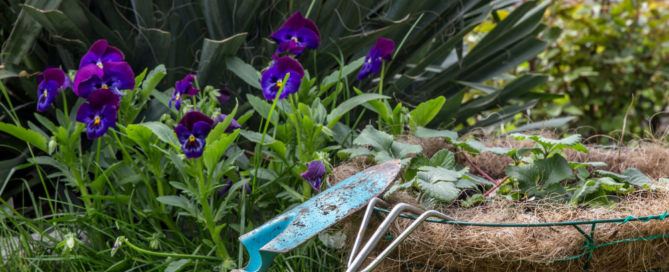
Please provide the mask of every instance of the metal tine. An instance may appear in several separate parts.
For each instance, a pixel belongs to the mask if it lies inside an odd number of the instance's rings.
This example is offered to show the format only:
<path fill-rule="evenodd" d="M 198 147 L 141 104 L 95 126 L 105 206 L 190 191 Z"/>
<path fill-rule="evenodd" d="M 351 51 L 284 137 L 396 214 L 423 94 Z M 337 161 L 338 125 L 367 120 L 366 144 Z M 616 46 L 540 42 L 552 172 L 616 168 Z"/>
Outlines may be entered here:
<path fill-rule="evenodd" d="M 351 272 L 356 271 L 357 268 L 361 266 L 363 262 L 372 250 L 380 240 L 383 234 L 387 231 L 394 219 L 396 219 L 402 212 L 407 211 L 414 213 L 418 215 L 422 214 L 423 210 L 420 209 L 405 203 L 400 203 L 393 208 L 385 219 L 378 228 L 371 238 L 363 248 L 358 256 L 354 260 L 351 265 L 347 268 L 346 272 Z"/>
<path fill-rule="evenodd" d="M 371 271 L 379 265 L 381 261 L 387 257 L 393 249 L 394 249 L 402 242 L 424 221 L 430 217 L 438 217 L 442 219 L 452 221 L 456 220 L 444 214 L 434 210 L 429 210 L 431 211 L 427 211 L 420 216 L 404 231 L 379 255 L 375 259 L 372 263 L 362 270 L 359 271 Z M 349 267 L 349 271 L 353 271 L 356 267 Z M 350 269 L 353 268 L 353 270 Z"/>
<path fill-rule="evenodd" d="M 379 204 L 385 208 L 391 206 L 379 198 L 373 198 L 369 203 L 366 210 L 357 236 L 352 249 L 348 262 L 347 266 L 350 267 L 359 249 L 361 244 L 368 225 L 373 212 L 376 205 Z"/>

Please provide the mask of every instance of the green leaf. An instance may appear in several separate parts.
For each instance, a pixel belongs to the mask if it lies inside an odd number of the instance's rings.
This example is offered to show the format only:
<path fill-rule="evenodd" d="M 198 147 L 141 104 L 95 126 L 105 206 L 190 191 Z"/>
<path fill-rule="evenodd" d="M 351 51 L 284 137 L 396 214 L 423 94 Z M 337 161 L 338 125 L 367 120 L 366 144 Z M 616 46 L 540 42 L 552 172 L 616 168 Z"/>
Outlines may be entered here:
<path fill-rule="evenodd" d="M 345 234 L 341 232 L 330 233 L 328 232 L 322 232 L 318 234 L 319 240 L 321 240 L 326 247 L 330 248 L 339 249 L 343 249 L 346 245 L 347 238 Z"/>
<path fill-rule="evenodd" d="M 455 132 L 448 130 L 441 130 L 441 131 L 430 129 L 423 127 L 417 127 L 415 134 L 415 137 L 422 138 L 427 138 L 440 137 L 445 138 L 450 142 L 457 141 L 458 139 L 458 134 Z"/>
<path fill-rule="evenodd" d="M 2 123 L 0 121 L 0 130 L 28 143 L 32 145 L 45 152 L 48 152 L 47 143 L 47 139 L 41 135 L 37 132 L 13 125 L 14 124 Z"/>
<path fill-rule="evenodd" d="M 130 139 L 131 139 L 145 151 L 146 153 L 149 149 L 151 137 L 153 136 L 153 132 L 148 128 L 142 125 L 130 124 L 126 129 L 126 133 Z"/>
<path fill-rule="evenodd" d="M 541 136 L 535 135 L 515 134 L 511 134 L 508 136 L 517 140 L 524 140 L 529 139 L 539 143 L 547 150 L 551 151 L 556 150 L 561 150 L 565 148 L 568 148 L 585 153 L 588 153 L 588 150 L 581 143 L 581 134 L 576 134 L 572 135 L 559 140 L 547 138 Z"/>
<path fill-rule="evenodd" d="M 376 130 L 373 126 L 367 125 L 364 129 L 353 142 L 353 144 L 360 145 L 370 145 L 373 149 L 377 151 L 388 150 L 392 146 L 393 142 L 393 137 L 385 132 Z"/>
<path fill-rule="evenodd" d="M 247 33 L 241 33 L 227 39 L 219 41 L 207 39 L 205 38 L 202 49 L 197 75 L 200 86 L 215 85 L 223 73 L 226 69 L 226 58 L 229 56 L 234 56 L 239 48 L 245 40 Z"/>
<path fill-rule="evenodd" d="M 412 120 L 411 125 L 414 130 L 418 126 L 424 127 L 434 119 L 441 109 L 446 100 L 443 96 L 441 96 L 434 99 L 426 101 L 418 105 L 414 110 L 410 112 L 411 120 Z"/>
<path fill-rule="evenodd" d="M 621 181 L 631 184 L 642 187 L 645 185 L 649 184 L 653 181 L 650 178 L 635 168 L 630 168 L 623 172 L 623 175 L 627 177 Z"/>
<path fill-rule="evenodd" d="M 400 181 L 398 181 L 392 185 L 384 195 L 384 199 L 389 199 L 392 195 L 392 194 L 396 192 L 396 191 L 409 189 L 415 183 L 413 182 L 407 182 L 402 184 Z"/>
<path fill-rule="evenodd" d="M 153 5 L 152 0 L 130 0 L 132 5 L 134 14 L 135 15 L 136 25 L 145 28 L 155 28 Z"/>
<path fill-rule="evenodd" d="M 498 155 L 507 155 L 513 150 L 508 148 L 494 147 L 488 148 L 482 143 L 474 139 L 470 139 L 464 142 L 454 141 L 453 140 L 452 144 L 465 150 L 473 155 L 480 154 L 485 152 L 489 152 Z"/>
<path fill-rule="evenodd" d="M 186 267 L 190 265 L 191 261 L 192 260 L 186 259 L 179 259 L 179 260 L 172 262 L 165 268 L 164 272 L 178 272 L 182 270 Z"/>
<path fill-rule="evenodd" d="M 525 193 L 531 189 L 536 187 L 536 183 L 539 179 L 540 174 L 540 170 L 534 165 L 522 165 L 520 166 L 507 166 L 506 170 L 506 174 L 512 178 L 518 183 L 521 193 Z"/>
<path fill-rule="evenodd" d="M 573 172 L 568 163 L 562 156 L 557 154 L 549 158 L 535 161 L 535 165 L 540 172 L 541 176 L 542 184 L 544 188 L 567 179 L 575 179 Z"/>
<path fill-rule="evenodd" d="M 147 79 L 143 82 L 142 87 L 143 91 L 142 91 L 144 98 L 148 98 L 155 88 L 160 82 L 166 74 L 166 70 L 164 65 L 160 64 L 151 71 L 146 78 Z"/>
<path fill-rule="evenodd" d="M 582 186 L 577 189 L 572 197 L 572 202 L 574 205 L 578 205 L 580 203 L 590 194 L 597 191 L 600 187 L 600 183 L 595 178 L 594 180 L 590 180 L 588 181 Z"/>
<path fill-rule="evenodd" d="M 465 172 L 462 178 L 465 179 L 472 181 L 473 183 L 485 185 L 490 186 L 494 186 L 495 184 L 488 180 L 484 178 Z"/>
<path fill-rule="evenodd" d="M 370 100 L 362 105 L 368 108 L 368 104 L 372 107 L 381 118 L 388 123 L 392 122 L 393 117 L 390 113 L 390 109 L 386 105 L 385 101 L 378 99 L 380 100 Z M 354 86 L 353 88 L 356 93 L 356 94 L 360 95 L 365 94 Z"/>
<path fill-rule="evenodd" d="M 450 182 L 442 182 L 432 183 L 426 182 L 420 179 L 417 179 L 417 185 L 424 191 L 426 196 L 442 201 L 446 202 L 450 202 L 456 199 L 460 193 L 460 189 L 455 187 L 454 183 Z"/>
<path fill-rule="evenodd" d="M 343 79 L 360 68 L 364 62 L 365 57 L 361 57 L 345 66 L 341 71 L 341 79 Z M 321 91 L 325 91 L 331 88 L 340 78 L 339 74 L 340 70 L 336 70 L 328 76 L 323 79 L 320 87 Z"/>
<path fill-rule="evenodd" d="M 439 151 L 433 155 L 429 162 L 430 166 L 437 167 L 439 167 L 449 169 L 453 169 L 456 163 L 454 154 L 448 150 L 444 149 Z"/>
<path fill-rule="evenodd" d="M 467 198 L 461 205 L 464 207 L 471 207 L 475 204 L 479 202 L 483 202 L 487 200 L 480 194 L 476 194 Z"/>
<path fill-rule="evenodd" d="M 569 162 L 569 166 L 574 169 L 576 169 L 586 167 L 606 167 L 607 165 L 606 163 L 602 162 Z"/>
<path fill-rule="evenodd" d="M 103 189 L 105 185 L 110 178 L 114 170 L 124 163 L 121 162 L 117 162 L 111 166 L 103 172 L 92 182 L 88 185 L 93 189 L 99 191 Z M 96 167 L 98 166 L 93 166 Z"/>
<path fill-rule="evenodd" d="M 251 94 L 246 94 L 247 98 L 249 102 L 256 112 L 257 112 L 266 120 L 268 120 L 269 115 L 271 108 L 271 104 L 270 104 L 265 100 Z M 279 115 L 275 113 L 273 113 L 270 121 L 275 125 L 276 125 L 279 120 Z"/>
<path fill-rule="evenodd" d="M 360 156 L 373 156 L 375 152 L 371 151 L 368 149 L 364 147 L 359 147 L 355 148 L 351 148 L 345 149 L 339 151 L 338 154 L 341 158 L 345 158 L 347 155 L 347 153 L 350 158 L 354 158 Z"/>
<path fill-rule="evenodd" d="M 594 169 L 593 174 L 598 175 L 603 177 L 607 177 L 612 178 L 619 181 L 622 181 L 628 178 L 627 176 L 620 174 L 608 171 L 602 170 L 595 170 Z"/>
<path fill-rule="evenodd" d="M 195 211 L 192 209 L 192 205 L 188 199 L 183 196 L 160 196 L 162 197 L 157 197 L 156 200 L 164 204 L 181 208 L 188 211 Z"/>
<path fill-rule="evenodd" d="M 233 133 L 222 139 L 207 143 L 203 155 L 205 165 L 210 174 L 213 174 L 215 166 L 218 163 L 225 152 L 238 136 L 241 130 L 237 129 Z"/>
<path fill-rule="evenodd" d="M 227 56 L 226 61 L 227 69 L 231 71 L 245 82 L 251 86 L 257 89 L 261 90 L 262 88 L 260 84 L 260 79 L 258 73 L 254 67 L 248 64 L 243 62 L 242 60 L 235 56 Z"/>
<path fill-rule="evenodd" d="M 172 129 L 171 129 L 164 124 L 159 122 L 147 122 L 145 123 L 139 124 L 149 129 L 162 141 L 171 145 L 174 149 L 180 150 L 181 145 L 175 135 Z"/>
<path fill-rule="evenodd" d="M 362 104 L 371 100 L 380 99 L 387 99 L 391 97 L 377 94 L 369 94 L 365 94 L 356 96 L 349 99 L 340 104 L 332 111 L 330 113 L 327 117 L 328 125 L 329 128 L 332 129 L 338 120 L 345 114 L 350 111 L 357 106 Z"/>
<path fill-rule="evenodd" d="M 533 131 L 543 129 L 560 128 L 564 126 L 577 117 L 575 116 L 569 116 L 567 117 L 563 117 L 555 118 L 538 122 L 536 122 L 518 127 L 511 131 L 511 133 L 516 133 L 526 131 Z"/>
<path fill-rule="evenodd" d="M 158 29 L 139 27 L 139 34 L 135 38 L 135 49 L 133 53 L 133 58 L 130 62 L 132 67 L 156 67 L 165 61 L 170 50 L 171 42 L 171 33 Z M 143 94 L 148 96 L 148 93 Z"/>
<path fill-rule="evenodd" d="M 433 183 L 440 181 L 444 181 L 455 182 L 459 181 L 463 177 L 461 173 L 443 168 L 437 167 L 428 166 L 424 166 L 419 168 L 420 171 L 417 174 L 417 178 L 426 182 Z"/>
<path fill-rule="evenodd" d="M 33 46 L 33 43 L 42 30 L 39 22 L 37 21 L 29 14 L 24 10 L 22 8 L 12 30 L 3 47 L 3 61 L 6 63 L 19 64 L 23 58 Z M 29 4 L 38 9 L 43 10 L 52 10 L 57 8 L 61 4 L 62 0 L 41 0 L 39 1 L 31 1 Z"/>
<path fill-rule="evenodd" d="M 255 143 L 260 143 L 262 139 L 262 134 L 257 132 L 246 130 L 240 130 L 240 134 L 247 139 Z M 275 142 L 276 140 L 270 135 L 265 135 L 263 145 L 269 145 Z"/>

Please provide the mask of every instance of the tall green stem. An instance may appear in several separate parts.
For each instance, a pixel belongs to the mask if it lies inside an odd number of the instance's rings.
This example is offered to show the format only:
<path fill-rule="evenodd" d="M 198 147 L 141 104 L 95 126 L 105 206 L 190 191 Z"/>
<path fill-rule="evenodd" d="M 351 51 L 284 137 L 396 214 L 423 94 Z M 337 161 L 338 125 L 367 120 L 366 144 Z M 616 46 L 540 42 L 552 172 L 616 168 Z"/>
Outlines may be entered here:
<path fill-rule="evenodd" d="M 293 100 L 299 100 L 291 95 L 289 96 L 291 108 L 295 117 L 296 120 L 297 144 L 299 159 L 300 161 L 304 161 L 304 157 L 301 142 L 301 132 L 300 128 L 301 124 L 301 114 L 299 111 L 299 105 L 296 104 L 299 102 L 293 102 Z"/>
<path fill-rule="evenodd" d="M 97 180 L 98 176 L 98 171 L 100 159 L 101 143 L 101 138 L 98 138 L 97 141 L 96 162 L 96 165 L 94 166 L 95 170 L 95 174 L 94 176 Z"/>
<path fill-rule="evenodd" d="M 240 233 L 240 235 L 243 234 L 246 227 L 245 224 L 246 216 L 246 190 L 242 187 L 241 194 L 241 201 L 242 205 L 241 210 Z M 242 246 L 240 241 L 240 245 L 238 253 L 238 267 L 243 267 L 243 257 L 244 247 Z"/>
<path fill-rule="evenodd" d="M 149 251 L 136 246 L 128 241 L 125 237 L 122 237 L 120 241 L 125 244 L 137 251 L 145 254 L 162 257 L 170 257 L 178 259 L 183 259 L 181 258 L 190 259 L 197 259 L 208 260 L 218 262 L 222 260 L 219 258 L 209 256 L 197 255 L 176 254 L 170 253 L 165 253 Z"/>
<path fill-rule="evenodd" d="M 198 183 L 199 191 L 199 196 L 202 207 L 205 220 L 213 241 L 216 246 L 216 250 L 219 256 L 225 259 L 229 259 L 229 255 L 225 246 L 221 241 L 220 236 L 216 230 L 216 222 L 214 222 L 213 215 L 211 209 L 209 205 L 209 200 L 205 192 L 207 189 L 206 182 L 203 173 L 202 160 L 204 159 L 200 158 L 197 161 L 197 166 L 199 174 L 199 179 Z"/>
<path fill-rule="evenodd" d="M 253 180 L 252 193 L 254 193 L 256 189 L 256 181 L 262 155 L 262 148 L 264 141 L 269 125 L 274 110 L 284 88 L 286 84 L 282 84 L 279 89 L 274 99 L 268 115 L 267 120 L 265 124 L 259 145 L 259 147 L 255 155 L 255 160 Z M 244 189 L 242 189 L 242 206 L 240 210 L 241 211 L 240 234 L 242 236 L 245 232 L 245 225 L 246 197 L 246 193 Z M 239 253 L 238 264 L 240 268 L 243 264 L 243 254 L 244 246 L 240 241 L 239 248 Z M 285 83 L 289 81 L 288 80 L 290 75 L 291 74 L 287 73 L 284 78 L 281 82 Z"/>
<path fill-rule="evenodd" d="M 64 109 L 63 109 L 65 117 L 65 121 L 68 129 L 69 129 L 69 120 L 68 113 L 69 115 L 68 110 L 67 101 L 66 92 L 62 91 L 61 93 L 62 93 Z"/>
<path fill-rule="evenodd" d="M 380 76 L 380 81 L 378 85 L 379 93 L 381 95 L 383 95 L 383 86 L 385 70 L 385 63 L 382 63 L 382 70 Z M 378 119 L 378 129 L 381 130 L 382 128 L 382 118 L 379 114 Z"/>
<path fill-rule="evenodd" d="M 308 18 L 316 0 L 312 0 L 312 1 L 308 10 L 304 18 Z M 292 1 L 291 3 L 291 11 L 292 9 Z"/>

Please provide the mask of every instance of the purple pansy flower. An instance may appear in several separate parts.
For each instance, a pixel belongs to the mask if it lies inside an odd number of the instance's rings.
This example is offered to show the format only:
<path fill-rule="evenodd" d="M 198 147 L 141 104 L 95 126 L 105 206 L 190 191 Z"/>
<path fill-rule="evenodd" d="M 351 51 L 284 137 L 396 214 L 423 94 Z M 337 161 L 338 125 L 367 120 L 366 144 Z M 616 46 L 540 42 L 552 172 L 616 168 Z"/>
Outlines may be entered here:
<path fill-rule="evenodd" d="M 219 104 L 224 105 L 228 102 L 231 96 L 230 92 L 228 90 L 220 89 L 222 90 L 218 90 L 219 97 L 218 95 L 217 99 L 219 103 Z"/>
<path fill-rule="evenodd" d="M 289 95 L 297 92 L 300 86 L 302 77 L 304 76 L 304 70 L 300 63 L 289 57 L 282 57 L 274 61 L 273 65 L 263 73 L 261 80 L 261 84 L 264 97 L 269 100 L 274 100 L 279 90 L 279 88 L 285 84 L 283 91 L 279 99 L 283 99 Z M 291 74 L 287 82 L 283 82 L 286 74 Z"/>
<path fill-rule="evenodd" d="M 128 64 L 124 62 L 107 62 L 102 69 L 95 65 L 90 64 L 85 66 L 78 71 L 75 77 L 73 87 L 74 91 L 79 97 L 86 98 L 93 92 L 100 89 L 108 89 L 115 93 L 119 98 L 123 96 L 120 90 L 133 89 L 135 85 L 134 73 Z"/>
<path fill-rule="evenodd" d="M 301 54 L 306 47 L 316 49 L 320 43 L 320 33 L 316 24 L 312 21 L 303 17 L 301 13 L 297 11 L 275 32 L 269 37 L 279 44 L 279 47 L 275 54 L 277 55 L 284 53 L 292 54 L 298 56 Z"/>
<path fill-rule="evenodd" d="M 229 134 L 234 132 L 234 130 L 241 128 L 241 125 L 233 118 L 231 121 L 231 122 L 224 132 Z M 224 114 L 220 114 L 220 115 L 213 118 L 214 124 L 213 122 L 212 128 L 215 128 L 218 124 L 219 123 L 223 122 L 227 117 L 228 116 Z"/>
<path fill-rule="evenodd" d="M 205 145 L 205 140 L 212 128 L 213 120 L 208 116 L 202 113 L 195 111 L 191 111 L 184 115 L 184 116 L 174 130 L 180 143 L 182 144 L 182 149 L 187 158 L 198 158 L 202 156 Z"/>
<path fill-rule="evenodd" d="M 78 110 L 76 118 L 76 121 L 86 124 L 88 139 L 95 139 L 104 135 L 107 131 L 109 127 L 114 127 L 117 119 L 117 111 L 119 104 L 119 97 L 110 90 L 108 89 L 102 89 L 91 93 L 88 97 L 88 103 L 82 104 Z"/>
<path fill-rule="evenodd" d="M 368 53 L 362 66 L 357 77 L 358 80 L 361 80 L 365 78 L 371 73 L 377 73 L 380 71 L 383 64 L 383 59 L 390 61 L 392 60 L 392 56 L 390 54 L 394 49 L 394 43 L 392 40 L 383 38 L 378 38 L 376 43 L 371 49 Z"/>
<path fill-rule="evenodd" d="M 323 162 L 318 160 L 314 160 L 309 164 L 307 164 L 307 171 L 301 174 L 301 177 L 304 178 L 311 187 L 318 191 L 320 191 L 321 182 L 324 177 L 326 173 L 326 169 Z"/>
<path fill-rule="evenodd" d="M 195 76 L 189 74 L 182 80 L 176 82 L 175 89 L 173 95 L 168 104 L 169 107 L 171 107 L 174 100 L 175 102 L 175 109 L 179 110 L 184 95 L 194 95 L 199 94 L 200 90 L 195 88 L 194 85 L 195 80 Z"/>
<path fill-rule="evenodd" d="M 69 80 L 65 74 L 61 69 L 55 68 L 47 68 L 45 71 L 37 75 L 38 93 L 37 111 L 41 112 L 46 111 L 56 98 L 57 94 L 61 92 L 61 89 L 67 89 Z"/>
<path fill-rule="evenodd" d="M 118 49 L 112 46 L 109 46 L 107 40 L 99 40 L 92 44 L 87 54 L 82 57 L 80 64 L 80 69 L 89 64 L 94 64 L 100 68 L 104 68 L 105 63 L 110 62 L 119 62 L 123 61 L 125 57 L 123 53 Z"/>

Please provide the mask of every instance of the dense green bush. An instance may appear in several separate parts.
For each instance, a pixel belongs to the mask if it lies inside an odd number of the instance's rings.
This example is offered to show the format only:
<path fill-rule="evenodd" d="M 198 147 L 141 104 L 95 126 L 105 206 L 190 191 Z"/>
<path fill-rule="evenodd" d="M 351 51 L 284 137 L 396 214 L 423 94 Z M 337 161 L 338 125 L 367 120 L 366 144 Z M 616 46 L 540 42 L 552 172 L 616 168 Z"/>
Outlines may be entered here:
<path fill-rule="evenodd" d="M 542 106 L 541 114 L 536 119 L 566 115 L 578 116 L 577 121 L 572 123 L 572 127 L 583 127 L 582 132 L 589 135 L 600 133 L 606 134 L 615 130 L 621 130 L 627 113 L 626 131 L 632 132 L 638 136 L 644 136 L 644 130 L 656 133 L 662 117 L 667 115 L 652 115 L 666 109 L 669 94 L 666 83 L 669 78 L 669 64 L 667 44 L 669 40 L 669 9 L 663 1 L 625 0 L 621 2 L 607 2 L 603 5 L 597 1 L 571 3 L 559 1 L 551 6 L 551 15 L 548 23 L 549 29 L 543 35 L 544 39 L 552 41 L 546 51 L 531 67 L 550 74 L 551 78 L 547 83 L 547 92 L 568 94 L 565 98 L 545 102 Z"/>

